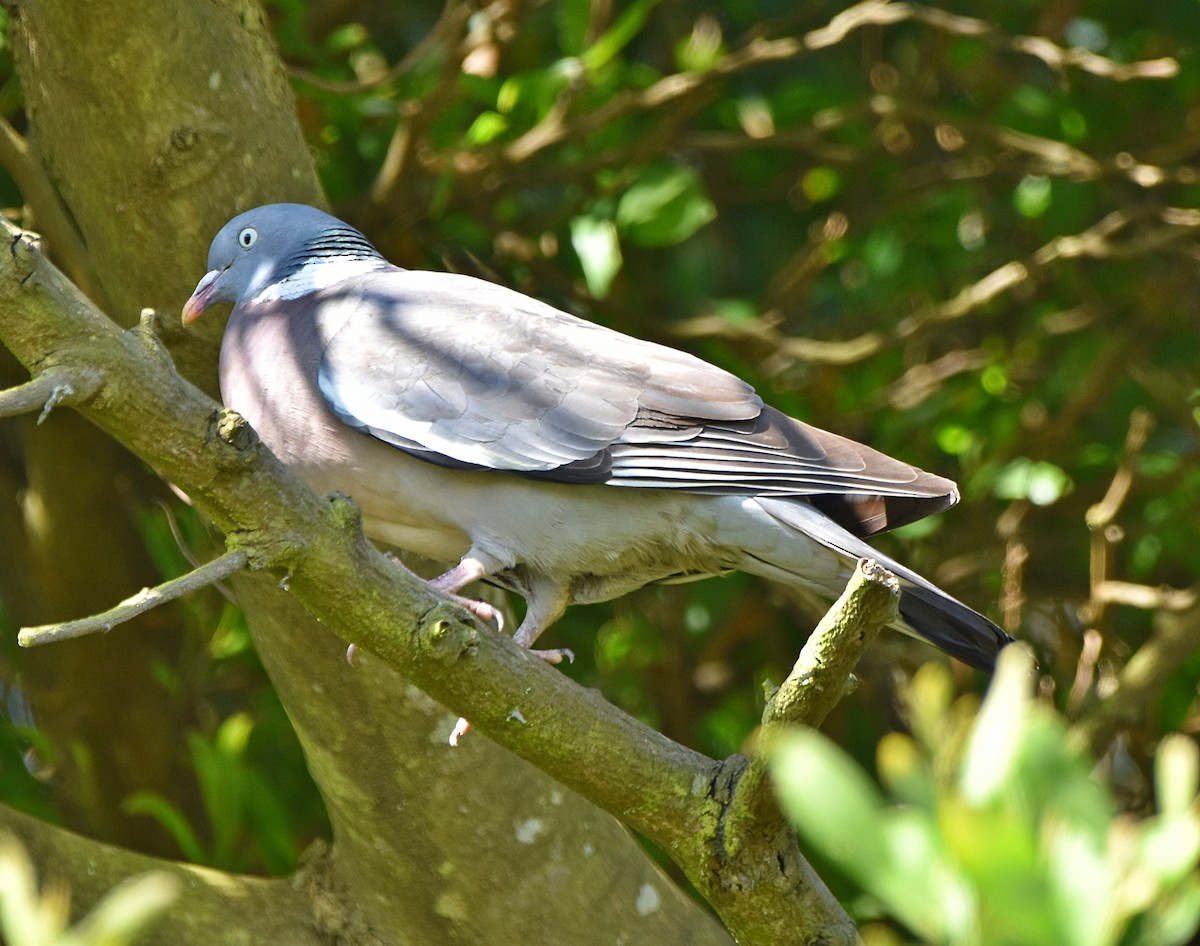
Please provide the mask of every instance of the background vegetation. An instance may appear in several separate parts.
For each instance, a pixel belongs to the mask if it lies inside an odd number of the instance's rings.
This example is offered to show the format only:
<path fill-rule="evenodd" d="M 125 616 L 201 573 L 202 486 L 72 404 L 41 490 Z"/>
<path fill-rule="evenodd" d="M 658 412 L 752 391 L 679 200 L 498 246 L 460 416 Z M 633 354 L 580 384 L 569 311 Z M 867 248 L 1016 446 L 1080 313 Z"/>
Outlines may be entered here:
<path fill-rule="evenodd" d="M 399 265 L 479 273 L 631 334 L 691 350 L 752 380 L 771 404 L 960 482 L 962 505 L 878 543 L 1029 643 L 1037 659 L 1036 700 L 1106 798 L 1102 823 L 1155 811 L 1155 758 L 1164 735 L 1200 729 L 1196 526 L 1200 509 L 1197 234 L 1200 229 L 1200 8 L 1193 3 L 957 3 L 952 10 L 908 4 L 681 0 L 403 3 L 279 0 L 264 7 L 295 95 L 300 125 L 333 210 L 365 231 Z M 18 653 L 17 626 L 80 615 L 212 556 L 212 540 L 190 507 L 129 458 L 69 466 L 56 501 L 32 470 L 45 464 L 32 421 L 0 425 L 0 798 L 6 805 L 137 850 L 238 872 L 287 874 L 313 839 L 330 836 L 325 807 L 237 606 L 210 590 L 161 617 L 154 644 L 115 634 L 76 658 Z M 550 636 L 580 658 L 564 671 L 670 737 L 718 759 L 748 749 L 761 713 L 764 682 L 783 679 L 822 608 L 740 575 L 697 584 L 648 589 L 609 605 L 570 611 Z M 822 728 L 860 766 L 886 780 L 889 734 L 918 731 L 910 682 L 919 666 L 946 659 L 920 644 L 885 633 L 862 660 L 859 686 Z M 4 204 L 34 229 L 53 222 L 31 190 L 41 177 L 70 197 L 20 144 L 31 123 L 8 49 L 0 62 Z M 874 936 L 954 938 L 904 911 L 835 857 L 820 870 L 860 921 L 888 914 Z M 134 562 L 115 576 L 70 526 L 72 506 L 99 505 Z M 87 289 L 88 250 L 48 231 L 50 252 Z M 956 694 L 983 693 L 988 680 L 956 665 L 942 684 Z M 56 527 L 77 553 L 47 561 L 42 540 Z M 1161 940 L 1186 941 L 1193 904 Z M 17 364 L 5 361 L 0 379 L 24 380 Z M 203 254 L 180 263 L 198 279 Z"/>

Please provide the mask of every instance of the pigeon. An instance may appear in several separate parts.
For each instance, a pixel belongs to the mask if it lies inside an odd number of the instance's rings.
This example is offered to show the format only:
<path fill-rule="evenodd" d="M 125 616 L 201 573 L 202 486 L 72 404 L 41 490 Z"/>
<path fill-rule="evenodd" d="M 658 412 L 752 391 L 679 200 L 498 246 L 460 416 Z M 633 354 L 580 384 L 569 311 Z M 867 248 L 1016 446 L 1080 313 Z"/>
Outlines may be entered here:
<path fill-rule="evenodd" d="M 361 507 L 366 534 L 382 543 L 454 566 L 430 583 L 488 621 L 497 611 L 458 592 L 481 579 L 521 595 L 528 605 L 513 638 L 528 649 L 570 604 L 608 601 L 654 582 L 685 581 L 742 570 L 832 601 L 843 589 L 858 559 L 873 558 L 901 582 L 897 629 L 924 639 L 971 666 L 988 672 L 1010 637 L 992 622 L 862 540 L 950 507 L 960 498 L 955 483 L 772 409 L 743 379 L 687 353 L 608 329 L 496 284 L 461 274 L 402 269 L 388 262 L 360 231 L 312 206 L 273 203 L 236 215 L 213 238 L 205 273 L 181 313 L 185 325 L 219 302 L 234 306 L 221 345 L 219 373 L 223 401 L 246 418 L 269 448 L 320 492 L 347 492 Z M 565 651 L 542 651 L 547 660 L 561 659 Z"/>

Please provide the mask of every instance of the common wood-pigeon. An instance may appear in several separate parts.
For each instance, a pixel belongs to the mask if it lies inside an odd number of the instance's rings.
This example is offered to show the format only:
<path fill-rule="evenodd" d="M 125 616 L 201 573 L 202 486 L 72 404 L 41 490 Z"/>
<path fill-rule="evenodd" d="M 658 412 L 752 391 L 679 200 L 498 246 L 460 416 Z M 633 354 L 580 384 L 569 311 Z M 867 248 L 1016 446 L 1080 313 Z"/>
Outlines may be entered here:
<path fill-rule="evenodd" d="M 275 203 L 233 217 L 212 240 L 207 271 L 182 311 L 187 324 L 216 302 L 234 304 L 221 349 L 220 382 L 224 403 L 244 415 L 268 446 L 319 491 L 344 491 L 359 502 L 368 534 L 384 543 L 456 565 L 431 584 L 450 594 L 481 578 L 521 594 L 529 606 L 514 638 L 526 648 L 572 604 L 610 600 L 652 582 L 685 580 L 742 570 L 832 599 L 841 592 L 857 559 L 870 556 L 896 574 L 901 584 L 899 630 L 914 633 L 974 667 L 988 670 L 1009 638 L 1000 628 L 909 569 L 865 545 L 862 538 L 945 509 L 959 500 L 955 483 L 789 417 L 765 404 L 748 383 L 691 355 L 587 322 L 512 290 L 464 275 L 406 270 L 390 264 L 358 230 L 310 206 Z M 461 599 L 489 618 L 489 607 Z"/>

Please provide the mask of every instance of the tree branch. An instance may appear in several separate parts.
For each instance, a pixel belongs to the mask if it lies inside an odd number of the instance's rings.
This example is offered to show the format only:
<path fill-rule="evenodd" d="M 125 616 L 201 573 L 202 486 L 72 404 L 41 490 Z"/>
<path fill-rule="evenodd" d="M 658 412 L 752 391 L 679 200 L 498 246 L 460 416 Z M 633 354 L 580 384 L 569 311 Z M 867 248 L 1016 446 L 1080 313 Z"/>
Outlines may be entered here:
<path fill-rule="evenodd" d="M 713 860 L 716 801 L 708 792 L 718 765 L 630 718 L 593 691 L 583 689 L 503 636 L 479 629 L 466 614 L 392 563 L 363 538 L 355 507 L 343 498 L 320 499 L 263 447 L 241 416 L 225 411 L 180 378 L 146 324 L 123 332 L 91 307 L 39 253 L 36 241 L 13 231 L 12 253 L 0 256 L 0 339 L 34 373 L 49 359 L 68 365 L 92 365 L 110 382 L 77 409 L 181 487 L 234 543 L 259 550 L 266 562 L 290 570 L 287 592 L 335 633 L 384 659 L 419 687 L 471 720 L 475 727 L 647 835 L 676 856 L 693 882 L 723 905 L 727 924 L 746 923 L 744 898 L 720 899 L 732 882 Z M 808 939 L 831 935 L 843 942 L 854 933 L 843 911 L 822 885 L 805 882 L 802 896 L 764 886 L 754 899 L 755 924 L 783 918 Z"/>
<path fill-rule="evenodd" d="M 22 628 L 18 634 L 18 643 L 25 648 L 98 633 L 106 633 L 116 626 L 160 605 L 223 580 L 246 566 L 251 557 L 244 549 L 233 549 L 183 575 L 152 588 L 145 588 L 103 613 L 72 621 Z"/>
<path fill-rule="evenodd" d="M 73 404 L 91 397 L 100 388 L 101 380 L 99 375 L 85 366 L 70 368 L 60 365 L 56 365 L 47 369 L 26 383 L 0 392 L 0 418 L 40 411 L 37 423 L 42 424 L 56 406 Z"/>
<path fill-rule="evenodd" d="M 865 648 L 884 627 L 898 619 L 899 584 L 894 575 L 871 559 L 859 560 L 855 571 L 842 595 L 826 614 L 806 643 L 792 671 L 768 702 L 763 715 L 761 736 L 769 741 L 771 734 L 784 726 L 801 725 L 818 728 L 832 709 L 848 691 L 847 683 Z"/>
<path fill-rule="evenodd" d="M 496 168 L 524 164 L 537 154 L 564 141 L 579 142 L 593 132 L 631 114 L 681 108 L 691 97 L 704 96 L 724 79 L 765 65 L 796 60 L 842 42 L 862 28 L 888 26 L 912 19 L 950 35 L 977 37 L 994 47 L 1037 58 L 1056 71 L 1071 67 L 1116 81 L 1171 78 L 1179 72 L 1178 62 L 1170 57 L 1124 64 L 1079 47 L 1065 48 L 1042 36 L 1010 36 L 985 21 L 911 3 L 882 0 L 864 0 L 835 15 L 826 25 L 798 37 L 767 38 L 757 35 L 719 59 L 707 72 L 683 72 L 666 75 L 644 89 L 622 91 L 597 108 L 568 117 L 554 110 L 515 141 L 471 152 L 455 151 L 432 158 L 427 169 L 433 174 L 460 171 L 458 185 L 470 190 L 467 180 L 494 181 Z M 1049 142 L 1058 149 L 1068 149 L 1065 144 Z M 1017 141 L 1021 134 L 1011 132 Z"/>
<path fill-rule="evenodd" d="M 472 13 L 471 7 L 460 0 L 446 0 L 442 12 L 430 31 L 397 62 L 379 75 L 365 80 L 341 81 L 328 79 L 307 70 L 296 67 L 288 68 L 288 74 L 292 79 L 328 93 L 343 95 L 358 94 L 391 84 L 408 73 L 420 62 L 428 56 L 437 53 L 442 46 L 448 46 L 456 39 Z"/>
<path fill-rule="evenodd" d="M 68 882 L 74 909 L 94 903 L 125 879 L 152 871 L 164 873 L 179 881 L 179 899 L 171 906 L 171 915 L 187 915 L 190 926 L 186 933 L 166 922 L 137 941 L 144 946 L 159 946 L 227 942 L 229 929 L 236 929 L 246 942 L 321 946 L 332 940 L 313 916 L 310 888 L 321 885 L 324 860 L 312 856 L 298 874 L 288 878 L 265 878 L 234 875 L 139 854 L 89 839 L 0 805 L 0 829 L 18 839 L 36 863 L 43 866 L 43 882 Z"/>
<path fill-rule="evenodd" d="M 794 834 L 776 802 L 766 757 L 778 732 L 797 725 L 818 726 L 847 691 L 851 673 L 869 642 L 898 616 L 899 584 L 894 576 L 870 559 L 860 561 L 844 592 L 828 611 L 805 644 L 790 674 L 767 702 L 753 757 L 729 762 L 718 784 L 726 801 L 718 834 L 721 844 L 719 855 L 726 874 L 741 879 L 735 896 L 756 901 L 769 889 L 792 886 L 818 903 L 827 890 L 803 858 Z M 749 942 L 781 942 L 787 937 L 787 928 L 776 923 L 768 910 L 738 910 L 738 918 L 747 925 L 730 927 Z M 757 923 L 746 923 L 745 917 L 757 916 Z"/>

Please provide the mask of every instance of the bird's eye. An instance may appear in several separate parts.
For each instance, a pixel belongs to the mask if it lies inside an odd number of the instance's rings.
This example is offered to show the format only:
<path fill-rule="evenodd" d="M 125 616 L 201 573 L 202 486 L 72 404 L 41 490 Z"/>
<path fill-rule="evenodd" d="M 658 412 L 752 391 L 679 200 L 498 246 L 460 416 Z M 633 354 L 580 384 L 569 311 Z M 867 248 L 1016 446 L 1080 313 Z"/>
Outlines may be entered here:
<path fill-rule="evenodd" d="M 244 249 L 249 249 L 254 245 L 258 237 L 257 230 L 251 227 L 246 227 L 239 233 L 238 238 L 239 245 Z"/>

